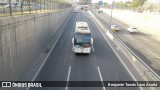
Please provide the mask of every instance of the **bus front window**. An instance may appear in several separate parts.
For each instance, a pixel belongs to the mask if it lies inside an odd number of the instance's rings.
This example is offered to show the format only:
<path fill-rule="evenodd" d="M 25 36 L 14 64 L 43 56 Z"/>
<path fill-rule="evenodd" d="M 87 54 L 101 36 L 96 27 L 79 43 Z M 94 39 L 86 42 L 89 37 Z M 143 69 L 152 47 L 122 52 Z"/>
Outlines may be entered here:
<path fill-rule="evenodd" d="M 84 34 L 82 38 L 84 39 L 82 39 L 84 44 L 89 44 L 91 39 L 91 35 L 90 34 L 86 34 L 85 36 Z"/>
<path fill-rule="evenodd" d="M 91 35 L 89 34 L 78 34 L 80 35 L 75 35 L 75 43 L 78 44 L 89 44 L 91 39 Z"/>

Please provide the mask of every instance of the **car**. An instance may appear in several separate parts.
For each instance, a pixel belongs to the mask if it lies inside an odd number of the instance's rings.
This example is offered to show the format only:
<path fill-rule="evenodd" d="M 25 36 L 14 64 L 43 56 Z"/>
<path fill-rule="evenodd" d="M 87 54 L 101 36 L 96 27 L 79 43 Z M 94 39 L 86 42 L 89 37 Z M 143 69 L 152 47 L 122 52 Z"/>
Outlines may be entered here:
<path fill-rule="evenodd" d="M 102 7 L 101 9 L 100 7 L 98 10 L 98 13 L 102 13 L 103 11 Z"/>
<path fill-rule="evenodd" d="M 131 33 L 137 33 L 137 28 L 132 26 L 128 28 L 127 31 Z"/>
<path fill-rule="evenodd" d="M 112 25 L 111 28 L 112 30 L 119 31 L 120 30 L 118 25 Z"/>
<path fill-rule="evenodd" d="M 84 10 L 84 7 L 82 6 L 81 5 L 80 10 Z"/>
<path fill-rule="evenodd" d="M 7 5 L 3 6 L 9 8 L 10 6 L 8 3 Z M 16 7 L 16 5 L 12 4 L 11 5 L 11 7 Z"/>
<path fill-rule="evenodd" d="M 76 10 L 73 12 L 78 13 L 78 11 Z"/>
<path fill-rule="evenodd" d="M 73 11 L 76 13 L 78 13 L 78 10 L 76 9 Z"/>

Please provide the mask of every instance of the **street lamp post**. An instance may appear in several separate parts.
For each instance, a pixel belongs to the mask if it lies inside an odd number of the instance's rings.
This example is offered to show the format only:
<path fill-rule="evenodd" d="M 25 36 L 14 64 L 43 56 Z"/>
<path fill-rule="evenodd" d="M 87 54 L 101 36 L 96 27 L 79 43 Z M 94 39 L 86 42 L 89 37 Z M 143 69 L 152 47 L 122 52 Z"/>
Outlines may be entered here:
<path fill-rule="evenodd" d="M 11 4 L 11 0 L 9 0 L 9 9 L 10 15 L 12 18 L 12 9 Z"/>
<path fill-rule="evenodd" d="M 29 0 L 29 12 L 31 15 L 31 1 Z"/>
<path fill-rule="evenodd" d="M 21 11 L 21 15 L 23 15 L 23 3 L 25 3 L 21 0 L 20 3 Z"/>
<path fill-rule="evenodd" d="M 45 4 L 46 4 L 45 0 L 44 1 L 44 13 L 45 11 L 46 7 L 45 9 L 46 6 Z"/>
<path fill-rule="evenodd" d="M 111 26 L 112 22 L 111 24 L 112 20 L 112 16 L 113 4 L 114 0 L 112 2 L 111 11 L 110 22 L 110 29 L 111 31 Z"/>
<path fill-rule="evenodd" d="M 41 0 L 40 1 L 40 13 L 41 11 L 41 3 L 42 5 Z"/>

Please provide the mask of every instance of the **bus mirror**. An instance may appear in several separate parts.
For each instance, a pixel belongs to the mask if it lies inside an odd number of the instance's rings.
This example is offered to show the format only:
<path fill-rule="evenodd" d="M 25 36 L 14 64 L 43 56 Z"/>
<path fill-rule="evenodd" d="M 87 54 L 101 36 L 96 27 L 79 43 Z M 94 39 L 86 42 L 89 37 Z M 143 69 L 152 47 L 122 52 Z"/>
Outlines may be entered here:
<path fill-rule="evenodd" d="M 91 44 L 93 44 L 93 38 L 91 38 Z"/>
<path fill-rule="evenodd" d="M 74 44 L 74 38 L 72 38 L 72 44 Z"/>

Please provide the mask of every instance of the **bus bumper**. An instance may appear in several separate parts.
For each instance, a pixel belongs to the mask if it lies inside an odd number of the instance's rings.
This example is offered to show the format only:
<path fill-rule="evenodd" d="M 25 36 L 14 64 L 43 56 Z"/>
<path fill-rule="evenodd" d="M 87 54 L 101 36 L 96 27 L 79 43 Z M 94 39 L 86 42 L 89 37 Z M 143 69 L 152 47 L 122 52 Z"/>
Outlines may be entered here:
<path fill-rule="evenodd" d="M 74 50 L 74 53 L 91 53 L 91 48 L 74 48 L 73 52 Z"/>

